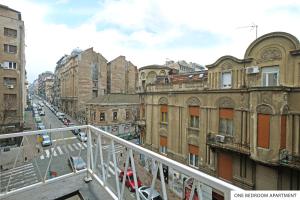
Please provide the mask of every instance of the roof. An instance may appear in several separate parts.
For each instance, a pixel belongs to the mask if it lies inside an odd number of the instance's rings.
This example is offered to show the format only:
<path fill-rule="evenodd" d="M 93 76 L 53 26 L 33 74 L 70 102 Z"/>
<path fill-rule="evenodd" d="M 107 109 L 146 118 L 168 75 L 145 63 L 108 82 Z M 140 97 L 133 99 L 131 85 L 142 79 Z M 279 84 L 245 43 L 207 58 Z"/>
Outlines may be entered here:
<path fill-rule="evenodd" d="M 13 9 L 5 5 L 1 4 L 0 3 L 0 7 L 6 9 L 17 13 L 21 13 L 21 12 Z"/>
<path fill-rule="evenodd" d="M 106 105 L 112 105 L 129 104 L 139 104 L 139 95 L 129 94 L 104 94 L 106 95 L 101 95 L 88 101 L 87 104 L 91 104 Z"/>
<path fill-rule="evenodd" d="M 150 65 L 139 68 L 139 72 L 140 70 L 149 69 L 171 69 L 171 68 L 164 65 L 160 65 L 155 64 L 151 65 Z"/>
<path fill-rule="evenodd" d="M 175 74 L 168 76 L 157 76 L 156 79 L 155 84 L 161 84 L 166 83 L 166 79 L 168 79 L 169 82 L 173 84 L 180 83 L 191 82 L 198 81 L 202 81 L 207 78 L 207 71 L 202 71 L 204 72 L 197 72 L 181 74 Z"/>

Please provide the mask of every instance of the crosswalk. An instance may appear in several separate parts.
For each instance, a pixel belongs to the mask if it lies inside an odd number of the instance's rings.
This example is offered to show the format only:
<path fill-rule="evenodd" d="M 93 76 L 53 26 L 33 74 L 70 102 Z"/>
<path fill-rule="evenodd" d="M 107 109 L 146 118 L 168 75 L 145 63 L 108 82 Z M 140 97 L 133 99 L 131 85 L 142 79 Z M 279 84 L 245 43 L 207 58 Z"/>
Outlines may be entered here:
<path fill-rule="evenodd" d="M 55 157 L 62 155 L 67 154 L 71 152 L 82 150 L 86 149 L 87 148 L 87 144 L 83 143 L 83 144 L 78 142 L 78 143 L 67 144 L 65 145 L 52 147 L 48 149 L 44 149 L 41 155 L 40 154 L 40 159 L 43 160 L 51 157 L 51 155 Z"/>
<path fill-rule="evenodd" d="M 55 157 L 59 156 L 73 152 L 77 151 L 84 150 L 87 148 L 87 144 L 85 143 L 81 143 L 77 142 L 79 143 L 74 143 L 62 145 L 60 147 L 60 145 L 46 149 L 44 149 L 39 158 L 42 160 L 46 159 L 51 157 L 51 155 Z M 121 146 L 123 145 L 115 145 L 115 153 L 119 153 L 124 151 L 125 147 Z M 105 151 L 110 151 L 110 149 L 111 145 L 105 145 L 101 148 Z M 91 146 L 95 148 L 95 145 L 93 145 Z"/>
<path fill-rule="evenodd" d="M 0 172 L 0 193 L 6 191 L 7 188 L 9 191 L 27 186 L 38 182 L 38 178 L 34 167 L 32 163 L 29 163 L 24 165 L 16 167 L 13 169 L 7 170 Z"/>

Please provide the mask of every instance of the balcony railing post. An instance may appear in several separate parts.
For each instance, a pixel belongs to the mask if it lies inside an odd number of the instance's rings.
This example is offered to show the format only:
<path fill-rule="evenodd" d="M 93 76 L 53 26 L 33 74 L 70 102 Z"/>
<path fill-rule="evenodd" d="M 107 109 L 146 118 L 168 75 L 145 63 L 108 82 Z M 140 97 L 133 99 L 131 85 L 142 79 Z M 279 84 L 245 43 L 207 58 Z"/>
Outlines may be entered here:
<path fill-rule="evenodd" d="M 138 192 L 138 185 L 137 178 L 137 174 L 136 170 L 135 165 L 133 154 L 133 153 L 132 149 L 129 149 L 129 154 L 131 162 L 131 165 L 133 173 L 134 183 L 135 187 L 136 199 L 139 200 L 140 200 Z"/>
<path fill-rule="evenodd" d="M 118 170 L 116 158 L 115 151 L 114 140 L 111 140 L 112 151 L 113 157 L 114 168 L 115 174 L 115 178 L 117 190 L 118 198 L 121 199 L 120 192 L 119 182 L 118 177 Z"/>
<path fill-rule="evenodd" d="M 91 131 L 89 126 L 86 128 L 87 132 L 87 137 L 88 135 L 87 140 L 88 143 L 87 148 L 87 170 L 88 168 L 87 172 L 87 176 L 85 177 L 85 181 L 88 182 L 92 180 L 91 175 L 90 177 L 91 163 L 91 150 L 92 146 L 91 137 Z"/>

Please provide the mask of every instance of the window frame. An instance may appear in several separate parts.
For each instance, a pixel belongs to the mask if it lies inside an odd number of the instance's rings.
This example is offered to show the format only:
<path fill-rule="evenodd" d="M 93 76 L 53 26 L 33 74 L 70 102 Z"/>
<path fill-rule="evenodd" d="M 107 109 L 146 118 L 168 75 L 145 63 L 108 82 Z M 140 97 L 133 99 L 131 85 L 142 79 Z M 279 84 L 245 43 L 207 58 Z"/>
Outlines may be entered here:
<path fill-rule="evenodd" d="M 268 66 L 262 67 L 261 79 L 261 83 L 262 87 L 270 87 L 279 86 L 279 82 L 280 70 L 278 65 L 273 65 L 275 66 Z M 276 80 L 276 85 L 269 85 L 269 76 L 267 76 L 271 74 L 276 74 L 277 78 L 276 77 L 277 82 Z M 264 82 L 264 77 L 266 77 L 266 79 Z M 266 76 L 263 75 L 266 74 Z M 264 84 L 265 81 L 265 86 Z"/>
<path fill-rule="evenodd" d="M 229 71 L 222 71 L 221 74 L 221 88 L 224 89 L 232 88 L 232 71 L 231 70 Z M 224 79 L 224 74 L 230 74 L 230 86 L 225 86 L 224 81 L 223 83 Z"/>
<path fill-rule="evenodd" d="M 4 61 L 3 63 L 3 67 L 4 69 L 8 69 L 17 70 L 17 63 L 12 61 Z"/>
<path fill-rule="evenodd" d="M 105 112 L 100 112 L 100 116 L 99 117 L 100 117 L 100 121 L 105 121 L 105 117 Z M 104 116 L 101 116 L 103 113 Z"/>
<path fill-rule="evenodd" d="M 189 162 L 189 166 L 191 166 L 197 168 L 199 167 L 199 155 L 194 154 L 190 152 L 189 153 L 188 158 Z"/>
<path fill-rule="evenodd" d="M 4 36 L 8 37 L 17 38 L 18 33 L 16 29 L 15 29 L 4 27 Z M 15 34 L 10 34 L 10 30 L 11 31 L 15 32 Z"/>
<path fill-rule="evenodd" d="M 167 146 L 161 146 L 160 144 L 159 150 L 161 154 L 167 155 Z"/>
<path fill-rule="evenodd" d="M 4 44 L 4 52 L 6 53 L 13 54 L 17 54 L 18 51 L 17 46 L 8 44 Z M 11 51 L 11 48 L 15 48 L 15 51 Z"/>
<path fill-rule="evenodd" d="M 112 118 L 113 116 L 113 121 L 117 121 L 118 119 L 118 112 L 117 111 L 113 111 L 113 115 Z M 115 114 L 116 114 L 116 115 L 115 116 Z"/>

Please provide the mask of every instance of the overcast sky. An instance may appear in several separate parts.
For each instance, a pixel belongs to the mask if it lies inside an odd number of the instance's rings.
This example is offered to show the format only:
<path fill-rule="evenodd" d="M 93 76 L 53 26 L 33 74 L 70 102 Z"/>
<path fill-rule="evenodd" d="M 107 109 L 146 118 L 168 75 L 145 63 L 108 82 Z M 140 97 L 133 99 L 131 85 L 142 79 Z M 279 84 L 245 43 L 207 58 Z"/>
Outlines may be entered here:
<path fill-rule="evenodd" d="M 223 55 L 231 55 L 242 59 L 246 49 L 255 38 L 255 29 L 250 27 L 258 24 L 258 37 L 270 32 L 279 31 L 288 32 L 300 39 L 300 0 L 294 0 L 198 0 L 66 0 L 0 0 L 0 4 L 6 5 L 21 12 L 25 23 L 26 45 L 26 67 L 29 83 L 37 78 L 38 74 L 48 70 L 53 72 L 57 61 L 65 54 L 70 54 L 73 49 L 77 47 L 83 50 L 92 47 L 109 61 L 120 55 L 124 56 L 139 68 L 146 65 L 155 64 L 164 64 L 167 59 L 176 60 L 185 60 L 189 62 L 196 62 L 203 65 L 211 64 Z"/>

